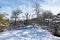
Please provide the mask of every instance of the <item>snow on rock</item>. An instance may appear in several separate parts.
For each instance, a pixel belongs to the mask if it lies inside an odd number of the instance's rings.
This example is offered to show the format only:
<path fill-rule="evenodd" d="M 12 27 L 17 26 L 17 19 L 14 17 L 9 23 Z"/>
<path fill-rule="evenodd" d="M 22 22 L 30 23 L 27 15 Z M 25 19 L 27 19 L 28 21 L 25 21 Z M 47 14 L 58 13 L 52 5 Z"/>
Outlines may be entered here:
<path fill-rule="evenodd" d="M 40 29 L 34 28 L 36 29 L 32 28 L 33 29 L 29 28 L 26 28 L 28 29 L 24 29 L 18 30 L 8 31 L 0 33 L 0 40 L 60 40 L 60 38 L 58 37 L 56 37 L 50 34 L 51 33 L 46 30 Z"/>

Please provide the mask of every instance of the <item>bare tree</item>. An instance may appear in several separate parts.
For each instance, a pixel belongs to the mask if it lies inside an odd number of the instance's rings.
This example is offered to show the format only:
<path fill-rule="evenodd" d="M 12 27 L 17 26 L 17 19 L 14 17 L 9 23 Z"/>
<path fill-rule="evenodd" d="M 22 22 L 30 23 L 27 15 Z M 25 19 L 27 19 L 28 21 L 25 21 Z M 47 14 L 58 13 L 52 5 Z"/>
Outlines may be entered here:
<path fill-rule="evenodd" d="M 25 15 L 21 17 L 26 18 L 24 19 L 28 20 L 33 17 L 32 15 L 27 12 L 24 14 Z"/>
<path fill-rule="evenodd" d="M 23 12 L 21 11 L 23 10 L 17 9 L 12 11 L 12 15 L 11 18 L 15 20 L 15 24 L 16 26 L 16 22 L 19 17 L 18 16 Z"/>
<path fill-rule="evenodd" d="M 30 17 L 31 19 L 31 13 L 30 15 L 27 11 L 24 15 L 25 16 L 21 16 L 27 20 L 24 21 L 27 26 L 29 23 Z"/>
<path fill-rule="evenodd" d="M 37 16 L 38 19 L 40 15 L 39 16 L 40 11 L 41 7 L 40 9 L 41 6 L 37 3 L 35 3 L 34 10 Z"/>
<path fill-rule="evenodd" d="M 39 25 L 40 21 L 39 23 L 40 19 L 40 15 L 41 7 L 39 3 L 35 3 L 34 8 L 35 13 L 37 17 L 36 23 L 37 22 Z"/>

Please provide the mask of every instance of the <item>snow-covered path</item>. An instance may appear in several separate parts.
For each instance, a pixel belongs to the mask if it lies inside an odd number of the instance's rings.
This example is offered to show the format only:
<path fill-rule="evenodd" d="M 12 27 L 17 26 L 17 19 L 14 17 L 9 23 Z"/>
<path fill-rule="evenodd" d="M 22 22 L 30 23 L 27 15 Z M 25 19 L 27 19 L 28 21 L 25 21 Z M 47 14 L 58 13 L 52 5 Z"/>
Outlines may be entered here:
<path fill-rule="evenodd" d="M 33 29 L 29 28 L 27 29 L 23 29 L 19 30 L 9 31 L 1 33 L 0 38 L 0 40 L 60 40 L 60 38 L 56 37 L 55 37 L 48 32 L 47 30 L 40 29 L 34 28 L 36 29 L 32 28 Z"/>

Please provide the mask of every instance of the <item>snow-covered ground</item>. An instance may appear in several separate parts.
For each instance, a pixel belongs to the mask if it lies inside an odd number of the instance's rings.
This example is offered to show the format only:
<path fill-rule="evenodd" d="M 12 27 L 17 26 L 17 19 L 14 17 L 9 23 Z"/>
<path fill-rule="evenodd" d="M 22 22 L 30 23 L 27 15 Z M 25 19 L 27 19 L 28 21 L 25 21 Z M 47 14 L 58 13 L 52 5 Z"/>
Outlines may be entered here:
<path fill-rule="evenodd" d="M 51 33 L 46 30 L 35 28 L 36 29 L 32 28 L 28 28 L 26 29 L 22 29 L 18 30 L 8 31 L 1 33 L 0 34 L 0 40 L 60 40 L 60 38 L 58 37 L 56 37 L 51 34 L 49 34 Z"/>

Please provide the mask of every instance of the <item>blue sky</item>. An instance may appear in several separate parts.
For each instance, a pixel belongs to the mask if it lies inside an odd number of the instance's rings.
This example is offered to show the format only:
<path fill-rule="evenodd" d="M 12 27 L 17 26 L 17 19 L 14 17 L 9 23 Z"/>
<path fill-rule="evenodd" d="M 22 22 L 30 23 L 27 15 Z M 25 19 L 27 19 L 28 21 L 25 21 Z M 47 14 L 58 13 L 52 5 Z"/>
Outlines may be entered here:
<path fill-rule="evenodd" d="M 16 8 L 20 8 L 24 13 L 29 12 L 31 14 L 33 13 L 32 9 L 33 11 L 33 7 L 32 7 L 36 1 L 38 3 L 41 5 L 42 9 L 47 10 L 53 11 L 51 12 L 55 14 L 56 14 L 60 12 L 60 0 L 0 0 L 0 5 L 2 8 L 1 7 L 0 11 L 5 12 L 6 12 L 11 15 L 11 11 Z"/>

